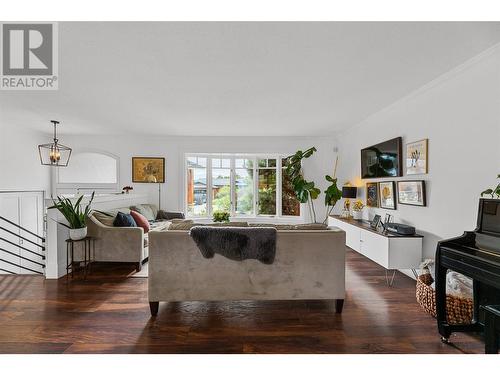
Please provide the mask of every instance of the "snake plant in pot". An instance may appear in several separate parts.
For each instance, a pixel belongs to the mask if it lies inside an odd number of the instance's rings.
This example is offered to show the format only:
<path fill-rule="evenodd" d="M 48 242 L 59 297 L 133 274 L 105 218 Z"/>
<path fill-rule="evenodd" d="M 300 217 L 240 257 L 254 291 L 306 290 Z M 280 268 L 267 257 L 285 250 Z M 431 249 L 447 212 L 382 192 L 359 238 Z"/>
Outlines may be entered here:
<path fill-rule="evenodd" d="M 79 240 L 85 238 L 87 235 L 87 227 L 86 223 L 91 211 L 90 207 L 94 198 L 95 192 L 93 192 L 87 205 L 83 210 L 80 205 L 84 195 L 80 196 L 74 203 L 68 198 L 57 196 L 57 200 L 53 200 L 53 206 L 49 207 L 49 209 L 55 208 L 63 215 L 68 224 L 61 222 L 58 223 L 68 228 L 70 237 L 73 240 Z"/>

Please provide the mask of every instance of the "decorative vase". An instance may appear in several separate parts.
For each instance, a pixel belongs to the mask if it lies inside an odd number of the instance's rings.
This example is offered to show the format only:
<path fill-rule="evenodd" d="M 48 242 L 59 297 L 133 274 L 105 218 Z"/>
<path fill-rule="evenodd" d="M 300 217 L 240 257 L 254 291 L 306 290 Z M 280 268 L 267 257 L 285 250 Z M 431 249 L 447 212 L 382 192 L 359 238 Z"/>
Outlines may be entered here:
<path fill-rule="evenodd" d="M 70 229 L 69 232 L 70 239 L 76 241 L 76 240 L 80 240 L 86 237 L 87 235 L 87 227 L 82 228 Z"/>
<path fill-rule="evenodd" d="M 361 220 L 362 218 L 362 211 L 353 211 L 352 215 L 353 219 L 357 220 Z"/>

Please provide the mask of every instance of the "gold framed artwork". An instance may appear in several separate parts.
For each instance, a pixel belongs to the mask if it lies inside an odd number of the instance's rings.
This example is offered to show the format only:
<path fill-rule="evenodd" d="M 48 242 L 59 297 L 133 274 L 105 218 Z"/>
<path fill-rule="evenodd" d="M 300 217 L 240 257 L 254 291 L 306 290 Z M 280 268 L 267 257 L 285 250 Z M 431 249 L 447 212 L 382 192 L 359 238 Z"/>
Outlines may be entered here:
<path fill-rule="evenodd" d="M 402 204 L 426 207 L 426 196 L 425 181 L 421 180 L 412 181 L 405 180 L 401 181 L 398 181 L 398 203 Z"/>
<path fill-rule="evenodd" d="M 395 181 L 392 181 L 379 182 L 380 204 L 380 208 L 396 210 L 396 207 Z"/>
<path fill-rule="evenodd" d="M 409 175 L 428 174 L 428 139 L 423 139 L 421 140 L 406 144 L 406 174 Z"/>
<path fill-rule="evenodd" d="M 132 183 L 165 183 L 165 158 L 159 157 L 132 157 Z"/>
<path fill-rule="evenodd" d="M 366 184 L 366 206 L 371 207 L 379 207 L 378 190 L 378 183 L 374 182 L 371 182 Z"/>

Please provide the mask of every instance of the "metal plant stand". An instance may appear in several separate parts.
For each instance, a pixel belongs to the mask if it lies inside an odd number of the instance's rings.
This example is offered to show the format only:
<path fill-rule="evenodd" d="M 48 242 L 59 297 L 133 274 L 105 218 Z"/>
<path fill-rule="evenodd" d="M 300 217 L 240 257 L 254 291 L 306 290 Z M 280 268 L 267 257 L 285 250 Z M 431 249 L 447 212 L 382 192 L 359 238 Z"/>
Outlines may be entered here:
<path fill-rule="evenodd" d="M 66 269 L 67 273 L 66 276 L 66 280 L 69 281 L 69 275 L 71 270 L 71 278 L 73 279 L 75 270 L 79 269 L 83 270 L 83 279 L 86 280 L 87 276 L 91 269 L 91 263 L 95 261 L 95 238 L 87 236 L 85 238 L 78 240 L 67 239 L 66 242 Z M 83 261 L 75 262 L 74 259 L 74 247 L 75 243 L 82 243 L 83 249 Z M 75 263 L 78 263 L 79 267 L 75 267 Z"/>

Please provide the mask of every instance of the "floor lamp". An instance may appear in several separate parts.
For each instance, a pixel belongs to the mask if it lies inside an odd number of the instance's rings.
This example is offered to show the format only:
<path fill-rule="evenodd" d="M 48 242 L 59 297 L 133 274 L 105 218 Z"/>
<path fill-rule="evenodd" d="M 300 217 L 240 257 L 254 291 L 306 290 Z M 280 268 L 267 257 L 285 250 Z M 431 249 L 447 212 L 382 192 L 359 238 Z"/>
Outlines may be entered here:
<path fill-rule="evenodd" d="M 158 209 L 161 209 L 161 183 L 158 183 Z"/>

